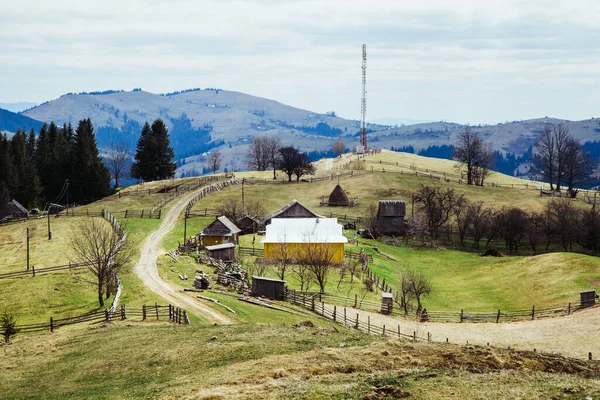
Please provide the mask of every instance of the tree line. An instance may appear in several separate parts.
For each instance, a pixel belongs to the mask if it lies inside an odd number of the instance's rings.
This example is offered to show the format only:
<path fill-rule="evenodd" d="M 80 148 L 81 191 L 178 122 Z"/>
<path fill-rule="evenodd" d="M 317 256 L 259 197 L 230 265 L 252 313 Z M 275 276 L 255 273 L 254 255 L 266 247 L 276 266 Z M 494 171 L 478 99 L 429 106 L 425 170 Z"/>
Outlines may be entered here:
<path fill-rule="evenodd" d="M 173 177 L 175 171 L 174 154 L 170 144 L 168 131 L 162 120 L 158 119 L 151 125 L 147 123 L 143 126 L 132 163 L 132 156 L 126 143 L 111 143 L 106 150 L 103 158 L 100 154 L 92 122 L 89 118 L 79 121 L 75 130 L 70 123 L 59 127 L 54 122 L 43 124 L 37 135 L 33 129 L 28 132 L 19 130 L 9 140 L 6 134 L 0 135 L 0 206 L 14 198 L 28 208 L 47 205 L 52 203 L 63 204 L 85 204 L 104 197 L 112 193 L 111 178 L 115 181 L 115 187 L 119 187 L 119 180 L 129 175 L 131 166 L 131 176 L 140 180 L 148 181 Z"/>
<path fill-rule="evenodd" d="M 491 242 L 503 242 L 507 253 L 516 253 L 524 246 L 528 246 L 534 254 L 549 250 L 557 247 L 564 251 L 583 251 L 597 254 L 600 250 L 600 214 L 596 208 L 584 209 L 577 207 L 570 199 L 554 198 L 547 202 L 542 210 L 538 211 L 525 210 L 515 206 L 508 206 L 500 208 L 485 205 L 483 201 L 470 201 L 452 188 L 445 188 L 423 185 L 414 195 L 414 212 L 407 225 L 406 241 L 410 237 L 432 244 L 434 240 L 444 240 L 475 248 L 488 247 Z M 372 230 L 376 229 L 376 224 L 368 225 Z"/>
<path fill-rule="evenodd" d="M 281 146 L 281 142 L 279 138 L 275 136 L 267 136 L 259 135 L 254 137 L 249 147 L 247 155 L 247 165 L 251 170 L 265 171 L 268 169 L 273 169 L 273 180 L 277 177 L 276 173 L 278 169 L 288 176 L 288 181 L 291 182 L 294 174 L 298 182 L 303 175 L 314 175 L 315 169 L 308 154 L 301 152 L 296 148 L 292 146 Z"/>

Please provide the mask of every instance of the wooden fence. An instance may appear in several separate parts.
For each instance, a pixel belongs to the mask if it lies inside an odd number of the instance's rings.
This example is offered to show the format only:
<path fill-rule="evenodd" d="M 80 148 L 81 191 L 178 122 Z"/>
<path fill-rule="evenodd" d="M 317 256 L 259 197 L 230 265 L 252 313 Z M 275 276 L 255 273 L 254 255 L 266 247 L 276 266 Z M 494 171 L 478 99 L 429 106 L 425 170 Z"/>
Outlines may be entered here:
<path fill-rule="evenodd" d="M 18 271 L 7 273 L 0 274 L 0 279 L 15 278 L 26 276 L 30 276 L 34 277 L 39 274 L 49 273 L 54 272 L 84 268 L 88 267 L 91 263 L 68 263 L 70 264 L 59 265 L 48 267 L 41 268 L 37 268 L 32 265 L 30 270 L 26 270 Z"/>
<path fill-rule="evenodd" d="M 254 248 L 244 247 L 238 246 L 238 253 L 242 255 L 247 255 L 251 256 L 264 257 L 264 249 L 260 248 Z M 373 263 L 373 259 L 372 255 L 370 255 L 363 253 L 352 252 L 348 251 L 344 251 L 345 257 L 351 259 L 355 260 L 359 260 L 366 259 L 368 263 Z"/>
<path fill-rule="evenodd" d="M 175 191 L 165 198 L 154 205 L 151 211 L 153 213 L 161 209 L 168 203 L 180 195 L 188 192 L 193 191 L 206 184 L 210 182 L 216 182 L 220 181 L 224 179 L 225 175 L 214 175 L 200 178 L 195 182 L 191 184 L 184 186 L 180 186 L 178 185 L 174 187 Z"/>
<path fill-rule="evenodd" d="M 124 306 L 111 311 L 107 309 L 98 311 L 94 311 L 73 317 L 57 318 L 50 317 L 49 322 L 30 324 L 19 324 L 16 326 L 17 334 L 31 333 L 48 331 L 51 332 L 60 327 L 76 324 L 108 322 L 115 320 L 124 320 L 133 317 L 141 317 L 141 321 L 150 320 L 167 320 L 176 324 L 190 324 L 189 318 L 185 310 L 170 305 L 164 306 L 155 304 L 150 306 L 144 305 L 140 308 L 133 308 L 129 309 Z"/>
<path fill-rule="evenodd" d="M 492 312 L 467 312 L 463 310 L 458 311 L 427 311 L 417 314 L 415 307 L 408 307 L 408 313 L 406 313 L 395 303 L 391 309 L 383 309 L 387 315 L 391 315 L 405 319 L 417 320 L 421 322 L 431 321 L 432 322 L 456 322 L 460 323 L 473 322 L 484 322 L 491 323 L 525 321 L 546 318 L 565 316 L 569 315 L 577 311 L 591 307 L 588 305 L 583 305 L 577 301 L 568 303 L 560 306 L 541 308 L 532 307 L 531 309 L 506 311 L 499 310 Z M 353 297 L 346 297 L 324 293 L 304 292 L 288 290 L 297 298 L 314 296 L 317 302 L 322 302 L 372 312 L 382 312 L 382 305 L 380 302 L 376 302 L 360 299 L 357 294 Z"/>

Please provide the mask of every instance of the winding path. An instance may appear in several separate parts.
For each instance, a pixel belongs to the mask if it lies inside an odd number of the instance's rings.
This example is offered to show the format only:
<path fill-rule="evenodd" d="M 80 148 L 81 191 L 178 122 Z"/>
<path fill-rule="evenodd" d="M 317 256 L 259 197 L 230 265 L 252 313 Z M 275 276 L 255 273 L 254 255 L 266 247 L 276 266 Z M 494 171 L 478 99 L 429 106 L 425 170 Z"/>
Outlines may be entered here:
<path fill-rule="evenodd" d="M 233 322 L 231 319 L 217 311 L 201 303 L 196 299 L 182 292 L 180 287 L 168 282 L 164 281 L 159 275 L 157 267 L 157 259 L 161 252 L 161 241 L 175 226 L 179 216 L 183 211 L 188 203 L 202 188 L 175 199 L 171 209 L 164 215 L 159 227 L 147 237 L 141 249 L 140 257 L 134 268 L 137 275 L 143 282 L 146 286 L 169 302 L 169 303 L 193 312 L 211 322 L 222 324 L 229 324 Z"/>

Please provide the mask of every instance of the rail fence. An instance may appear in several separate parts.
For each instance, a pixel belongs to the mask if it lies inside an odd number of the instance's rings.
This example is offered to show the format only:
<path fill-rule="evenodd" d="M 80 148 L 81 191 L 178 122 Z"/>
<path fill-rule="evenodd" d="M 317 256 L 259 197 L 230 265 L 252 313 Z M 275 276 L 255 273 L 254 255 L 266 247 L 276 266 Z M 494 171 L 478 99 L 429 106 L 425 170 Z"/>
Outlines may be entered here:
<path fill-rule="evenodd" d="M 593 306 L 593 304 L 582 304 L 578 301 L 570 302 L 564 305 L 553 307 L 537 308 L 533 305 L 531 309 L 506 311 L 499 310 L 492 312 L 467 312 L 463 310 L 457 311 L 430 311 L 425 309 L 418 313 L 414 306 L 407 307 L 407 313 L 396 304 L 389 307 L 384 306 L 380 303 L 362 299 L 357 296 L 351 297 L 345 297 L 331 294 L 315 292 L 304 292 L 289 290 L 289 296 L 297 301 L 301 301 L 304 306 L 308 300 L 298 300 L 304 298 L 309 299 L 314 296 L 316 303 L 321 302 L 365 311 L 385 314 L 421 322 L 456 322 L 460 323 L 475 322 L 482 322 L 491 323 L 523 321 L 572 315 L 570 314 Z"/>
<path fill-rule="evenodd" d="M 176 185 L 173 192 L 168 196 L 155 204 L 151 211 L 153 213 L 161 209 L 168 203 L 180 195 L 188 192 L 193 191 L 204 185 L 208 184 L 210 182 L 220 181 L 225 178 L 225 175 L 211 175 L 213 176 L 208 176 L 197 179 L 197 181 L 191 184 L 184 186 Z"/>
<path fill-rule="evenodd" d="M 68 270 L 73 270 L 82 268 L 86 268 L 92 264 L 88 263 L 68 263 L 70 264 L 59 265 L 41 268 L 36 268 L 33 264 L 30 268 L 30 270 L 25 270 L 6 273 L 0 274 L 0 279 L 15 278 L 26 276 L 34 277 L 39 274 L 49 273 L 54 272 Z"/>
<path fill-rule="evenodd" d="M 133 317 L 141 317 L 141 321 L 150 320 L 165 320 L 177 324 L 190 324 L 189 318 L 185 310 L 169 305 L 143 305 L 142 308 L 133 308 L 129 309 L 124 306 L 111 310 L 107 309 L 98 311 L 94 311 L 76 316 L 63 318 L 56 318 L 50 317 L 49 322 L 28 324 L 16 324 L 17 334 L 31 333 L 48 331 L 52 332 L 56 329 L 65 326 L 84 323 L 94 323 L 109 322 L 115 320 L 124 320 Z"/>
<path fill-rule="evenodd" d="M 244 247 L 238 246 L 237 251 L 238 249 L 238 254 L 251 256 L 264 257 L 264 249 L 260 248 L 254 248 Z M 373 259 L 372 255 L 369 255 L 364 253 L 360 253 L 348 251 L 344 251 L 344 257 L 355 260 L 365 260 L 369 263 L 373 263 Z"/>
<path fill-rule="evenodd" d="M 241 181 L 234 179 L 226 181 L 215 184 L 210 185 L 206 187 L 192 198 L 187 204 L 185 212 L 187 216 L 192 215 L 191 211 L 195 203 L 199 200 L 205 197 L 210 193 L 214 192 L 219 191 L 227 187 L 232 185 L 236 185 L 241 183 Z M 205 217 L 208 212 L 208 209 L 205 209 Z"/>

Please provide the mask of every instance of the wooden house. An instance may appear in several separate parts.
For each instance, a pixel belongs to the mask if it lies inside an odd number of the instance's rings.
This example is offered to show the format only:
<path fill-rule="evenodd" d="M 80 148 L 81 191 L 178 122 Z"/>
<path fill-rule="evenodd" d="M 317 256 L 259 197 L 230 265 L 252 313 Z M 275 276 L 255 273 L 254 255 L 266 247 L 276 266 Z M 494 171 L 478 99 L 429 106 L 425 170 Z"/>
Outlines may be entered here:
<path fill-rule="evenodd" d="M 6 221 L 20 219 L 26 219 L 28 216 L 28 210 L 24 207 L 17 201 L 13 199 L 13 200 L 8 202 L 5 206 L 0 208 L 0 221 Z"/>
<path fill-rule="evenodd" d="M 225 216 L 222 216 L 217 218 L 199 234 L 203 246 L 210 246 L 228 243 L 238 244 L 238 235 L 241 230 Z"/>
<path fill-rule="evenodd" d="M 219 259 L 227 263 L 235 261 L 235 251 L 236 243 L 222 243 L 224 244 L 211 245 L 205 247 L 208 257 L 215 259 Z"/>
<path fill-rule="evenodd" d="M 293 201 L 288 204 L 265 218 L 264 223 L 266 226 L 270 223 L 272 219 L 276 218 L 280 219 L 287 218 L 316 218 L 321 216 L 316 214 L 307 208 L 294 199 Z"/>
<path fill-rule="evenodd" d="M 343 235 L 342 226 L 337 222 L 337 218 L 328 218 L 319 217 L 315 218 L 273 218 L 270 224 L 266 226 L 266 235 L 261 241 L 264 245 L 264 254 L 266 259 L 273 260 L 303 260 L 311 262 L 344 263 L 344 246 L 349 240 Z"/>
<path fill-rule="evenodd" d="M 404 231 L 406 208 L 404 200 L 380 200 L 377 215 L 377 221 L 379 232 L 385 235 L 403 235 Z"/>
<path fill-rule="evenodd" d="M 279 300 L 284 299 L 284 293 L 285 281 L 281 280 L 252 276 L 252 288 L 251 295 L 257 297 L 265 297 L 270 299 Z"/>

